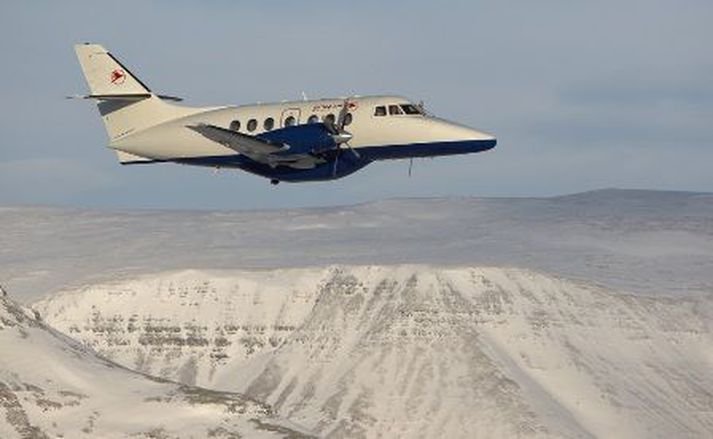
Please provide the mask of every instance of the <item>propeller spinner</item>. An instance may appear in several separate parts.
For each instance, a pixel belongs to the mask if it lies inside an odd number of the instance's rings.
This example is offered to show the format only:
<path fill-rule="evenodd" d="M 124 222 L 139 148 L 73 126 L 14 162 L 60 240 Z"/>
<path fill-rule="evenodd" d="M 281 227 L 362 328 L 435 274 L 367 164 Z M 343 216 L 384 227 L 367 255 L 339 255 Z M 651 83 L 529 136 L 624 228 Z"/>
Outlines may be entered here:
<path fill-rule="evenodd" d="M 349 98 L 346 98 L 344 101 L 336 122 L 334 120 L 325 118 L 324 123 L 331 136 L 336 144 L 336 152 L 333 169 L 333 175 L 336 175 L 339 157 L 343 150 L 341 145 L 345 145 L 354 155 L 358 159 L 362 158 L 357 151 L 351 147 L 348 142 L 353 139 L 353 135 L 344 128 L 348 123 L 347 119 L 351 117 L 349 110 Z"/>

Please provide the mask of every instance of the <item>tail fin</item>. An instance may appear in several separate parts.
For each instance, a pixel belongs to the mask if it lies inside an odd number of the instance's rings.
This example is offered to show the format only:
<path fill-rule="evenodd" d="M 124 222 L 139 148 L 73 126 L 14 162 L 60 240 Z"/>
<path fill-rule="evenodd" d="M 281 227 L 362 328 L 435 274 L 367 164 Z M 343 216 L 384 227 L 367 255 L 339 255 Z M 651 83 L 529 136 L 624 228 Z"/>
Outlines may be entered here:
<path fill-rule="evenodd" d="M 199 109 L 171 105 L 163 100 L 181 100 L 173 97 L 156 95 L 143 83 L 103 47 L 96 44 L 81 44 L 74 47 L 91 94 L 81 98 L 98 100 L 98 108 L 110 139 L 110 148 L 112 143 L 134 133 L 169 120 L 197 112 Z"/>
<path fill-rule="evenodd" d="M 90 96 L 98 98 L 105 97 L 122 96 L 149 97 L 151 91 L 135 76 L 105 49 L 101 46 L 96 44 L 81 44 L 74 47 L 85 77 L 91 92 Z"/>

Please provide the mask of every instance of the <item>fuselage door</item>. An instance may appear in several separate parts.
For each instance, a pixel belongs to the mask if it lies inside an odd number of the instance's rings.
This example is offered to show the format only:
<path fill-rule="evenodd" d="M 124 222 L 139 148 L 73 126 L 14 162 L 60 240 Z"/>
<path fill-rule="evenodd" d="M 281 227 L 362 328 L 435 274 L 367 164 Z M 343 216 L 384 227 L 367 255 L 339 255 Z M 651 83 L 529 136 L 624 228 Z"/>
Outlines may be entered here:
<path fill-rule="evenodd" d="M 298 125 L 300 122 L 300 108 L 289 108 L 284 110 L 283 111 L 281 117 L 281 123 L 280 127 L 284 127 Z"/>

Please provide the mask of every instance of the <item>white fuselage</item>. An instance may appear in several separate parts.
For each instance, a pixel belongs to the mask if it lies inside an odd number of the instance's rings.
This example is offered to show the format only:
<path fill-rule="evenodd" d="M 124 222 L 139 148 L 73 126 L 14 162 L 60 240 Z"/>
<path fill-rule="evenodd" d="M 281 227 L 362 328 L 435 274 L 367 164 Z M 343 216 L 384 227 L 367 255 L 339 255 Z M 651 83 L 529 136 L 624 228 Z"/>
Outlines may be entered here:
<path fill-rule="evenodd" d="M 229 106 L 210 109 L 194 109 L 187 114 L 140 131 L 127 133 L 111 140 L 110 147 L 138 156 L 163 161 L 170 161 L 174 159 L 233 155 L 235 151 L 203 137 L 185 127 L 193 124 L 204 123 L 229 128 L 238 128 L 238 132 L 253 136 L 284 127 L 290 116 L 296 125 L 309 123 L 311 117 L 321 121 L 329 115 L 337 117 L 344 103 L 344 99 L 323 99 L 237 106 Z M 399 96 L 371 96 L 348 98 L 353 121 L 346 127 L 353 137 L 348 146 L 357 149 L 371 147 L 387 147 L 397 148 L 401 146 L 433 143 L 494 140 L 494 136 L 451 122 L 420 114 L 388 114 L 389 105 L 409 104 L 408 100 Z M 376 107 L 385 107 L 387 113 L 382 116 L 375 115 Z M 265 123 L 271 118 L 273 125 L 269 131 Z"/>

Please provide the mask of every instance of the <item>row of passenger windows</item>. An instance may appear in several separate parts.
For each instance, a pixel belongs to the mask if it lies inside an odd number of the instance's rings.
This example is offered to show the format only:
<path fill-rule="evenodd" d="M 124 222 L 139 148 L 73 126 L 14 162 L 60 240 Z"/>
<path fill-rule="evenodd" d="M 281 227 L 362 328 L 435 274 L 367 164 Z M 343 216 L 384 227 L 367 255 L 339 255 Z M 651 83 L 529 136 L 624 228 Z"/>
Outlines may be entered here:
<path fill-rule="evenodd" d="M 412 104 L 399 104 L 401 105 L 375 106 L 374 116 L 387 116 L 387 107 L 388 109 L 388 115 L 419 115 L 423 114 L 422 110 L 418 107 Z"/>
<path fill-rule="evenodd" d="M 374 112 L 374 116 L 399 115 L 420 115 L 424 114 L 420 108 L 412 104 L 394 104 L 386 106 L 376 106 Z M 263 130 L 269 131 L 275 128 L 275 120 L 271 117 L 267 117 L 263 122 Z M 258 125 L 258 119 L 249 119 L 246 125 L 247 131 L 252 132 L 256 130 Z M 295 117 L 290 115 L 283 122 L 283 127 L 287 127 L 296 125 L 297 121 Z M 233 120 L 230 124 L 229 129 L 235 131 L 240 131 L 241 127 L 241 120 Z M 334 114 L 330 113 L 325 116 L 323 120 L 326 124 L 331 124 L 335 123 L 336 118 Z M 308 124 L 318 123 L 320 120 L 316 114 L 311 114 L 307 120 Z M 353 117 L 351 113 L 346 113 L 344 124 L 346 126 L 352 123 Z"/>
<path fill-rule="evenodd" d="M 273 117 L 268 117 L 263 122 L 263 128 L 266 132 L 272 130 L 275 126 L 275 121 Z M 297 119 L 291 115 L 284 119 L 283 123 L 283 127 L 287 127 L 297 125 Z M 247 131 L 252 132 L 256 130 L 258 125 L 257 119 L 249 119 L 246 126 Z M 240 131 L 242 125 L 240 120 L 234 120 L 229 124 L 229 129 L 233 131 Z M 326 115 L 323 119 L 325 123 L 331 124 L 335 123 L 336 118 L 334 114 L 331 113 Z M 320 120 L 316 114 L 312 114 L 307 120 L 308 124 L 318 123 Z M 345 126 L 352 124 L 353 117 L 351 113 L 346 113 L 344 121 Z"/>

